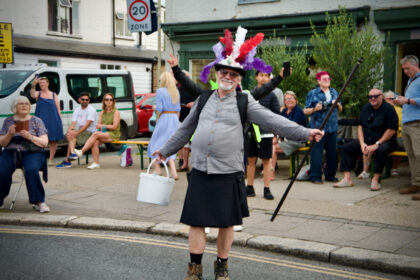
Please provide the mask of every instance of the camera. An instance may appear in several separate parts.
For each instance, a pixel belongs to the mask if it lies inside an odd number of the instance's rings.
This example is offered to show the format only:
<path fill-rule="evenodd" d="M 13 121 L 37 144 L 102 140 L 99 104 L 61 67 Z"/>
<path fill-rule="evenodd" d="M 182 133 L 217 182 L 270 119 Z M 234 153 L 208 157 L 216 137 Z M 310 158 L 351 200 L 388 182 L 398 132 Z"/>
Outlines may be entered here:
<path fill-rule="evenodd" d="M 321 101 L 317 103 L 322 105 L 322 110 L 327 110 L 329 105 L 332 105 L 326 101 Z"/>

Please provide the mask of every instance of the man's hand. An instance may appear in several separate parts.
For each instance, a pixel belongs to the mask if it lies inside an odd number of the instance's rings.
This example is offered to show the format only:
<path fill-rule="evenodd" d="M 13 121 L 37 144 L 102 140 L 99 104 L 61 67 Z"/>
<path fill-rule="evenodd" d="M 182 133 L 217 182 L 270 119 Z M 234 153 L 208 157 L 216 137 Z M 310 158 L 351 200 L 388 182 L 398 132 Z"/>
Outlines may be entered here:
<path fill-rule="evenodd" d="M 174 56 L 172 55 L 174 54 L 170 54 L 170 58 L 167 61 L 169 64 L 171 68 L 178 65 L 178 58 Z"/>
<path fill-rule="evenodd" d="M 363 154 L 363 155 L 367 156 L 367 149 L 368 145 L 366 143 L 362 143 L 361 146 L 361 150 Z"/>
<path fill-rule="evenodd" d="M 78 132 L 74 130 L 71 130 L 66 133 L 66 134 L 69 139 L 74 139 L 76 136 L 77 138 Z"/>
<path fill-rule="evenodd" d="M 166 156 L 165 158 L 161 153 L 160 150 L 156 150 L 156 151 L 152 153 L 152 157 L 153 156 L 157 155 L 157 161 L 159 162 L 164 161 L 166 160 Z"/>
<path fill-rule="evenodd" d="M 280 72 L 279 74 L 283 79 L 284 77 L 284 67 L 282 67 Z M 292 76 L 293 71 L 292 67 L 291 69 L 290 67 L 290 75 L 288 76 L 289 78 L 291 74 Z"/>
<path fill-rule="evenodd" d="M 322 131 L 318 129 L 311 129 L 310 132 L 309 140 L 311 141 L 316 140 L 314 141 L 319 142 L 322 138 L 324 135 L 324 131 Z"/>
<path fill-rule="evenodd" d="M 404 104 L 408 104 L 408 100 L 407 98 L 402 96 L 398 96 L 394 101 L 397 105 L 401 105 L 402 106 Z"/>
<path fill-rule="evenodd" d="M 371 145 L 367 146 L 366 151 L 366 155 L 370 158 L 373 154 L 378 148 L 379 146 L 376 144 Z"/>

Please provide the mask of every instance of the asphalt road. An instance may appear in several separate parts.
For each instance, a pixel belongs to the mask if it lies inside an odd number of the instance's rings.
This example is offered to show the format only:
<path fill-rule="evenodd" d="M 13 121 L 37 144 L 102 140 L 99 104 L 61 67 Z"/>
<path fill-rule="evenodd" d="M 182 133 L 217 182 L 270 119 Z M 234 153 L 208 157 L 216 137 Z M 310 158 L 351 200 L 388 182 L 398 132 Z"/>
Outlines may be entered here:
<path fill-rule="evenodd" d="M 189 256 L 187 240 L 173 237 L 133 233 L 47 228 L 8 226 L 0 226 L 0 279 L 151 279 L 183 279 L 186 273 Z M 233 247 L 229 261 L 231 279 L 262 279 L 266 280 L 275 279 L 370 279 L 374 280 L 389 279 L 411 279 L 405 277 L 312 261 L 241 247 Z M 213 262 L 215 258 L 215 243 L 208 243 L 208 249 L 203 258 L 204 279 L 214 279 L 213 272 Z"/>

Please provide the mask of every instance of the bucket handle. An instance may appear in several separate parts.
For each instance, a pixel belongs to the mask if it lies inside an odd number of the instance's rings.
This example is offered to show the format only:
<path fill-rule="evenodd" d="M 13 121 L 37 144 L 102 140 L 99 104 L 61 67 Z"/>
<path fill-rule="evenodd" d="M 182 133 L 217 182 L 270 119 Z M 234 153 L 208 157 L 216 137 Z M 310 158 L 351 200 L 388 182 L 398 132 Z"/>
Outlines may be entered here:
<path fill-rule="evenodd" d="M 153 164 L 156 160 L 158 158 L 154 158 L 149 165 L 147 169 L 147 174 L 149 174 L 150 169 Z M 166 171 L 166 176 L 167 174 L 166 178 L 169 178 L 169 172 L 167 167 L 167 163 L 166 165 L 165 161 L 162 161 L 164 165 L 164 167 Z"/>

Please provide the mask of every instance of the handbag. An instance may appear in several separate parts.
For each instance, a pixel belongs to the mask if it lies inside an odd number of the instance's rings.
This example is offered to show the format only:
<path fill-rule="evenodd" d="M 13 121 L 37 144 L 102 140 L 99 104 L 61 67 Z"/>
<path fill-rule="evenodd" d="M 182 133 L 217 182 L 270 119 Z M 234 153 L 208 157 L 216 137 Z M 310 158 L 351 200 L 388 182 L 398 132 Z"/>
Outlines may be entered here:
<path fill-rule="evenodd" d="M 166 164 L 163 160 L 164 167 L 166 172 L 166 177 L 155 174 L 150 174 L 150 169 L 156 159 L 153 159 L 149 165 L 146 173 L 142 173 L 138 176 L 140 177 L 138 188 L 137 196 L 137 200 L 143 202 L 150 203 L 167 206 L 169 203 L 175 181 L 174 179 L 169 177 L 169 172 Z"/>

